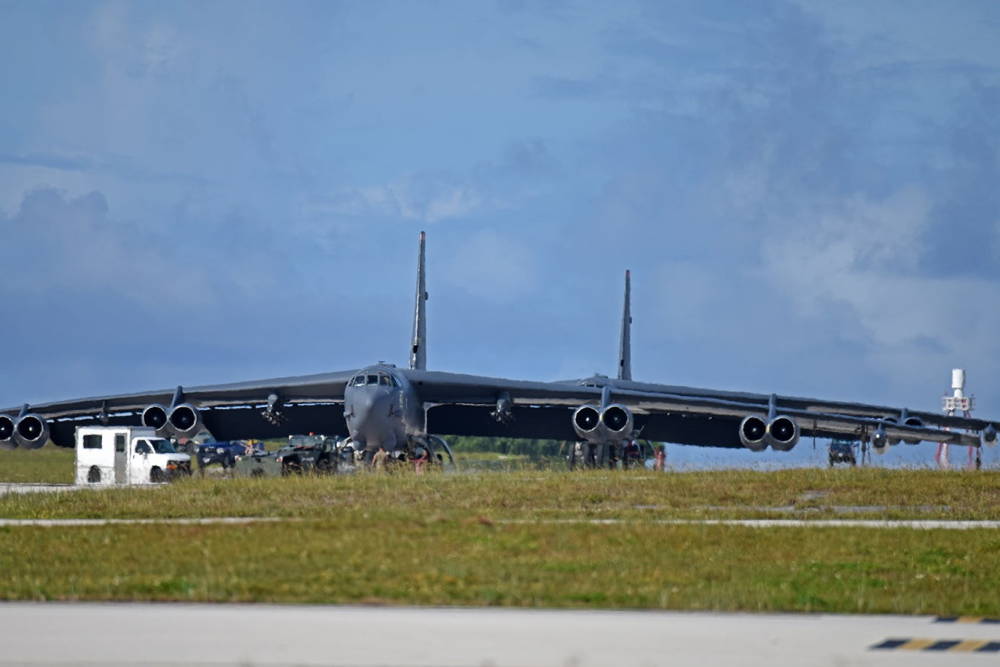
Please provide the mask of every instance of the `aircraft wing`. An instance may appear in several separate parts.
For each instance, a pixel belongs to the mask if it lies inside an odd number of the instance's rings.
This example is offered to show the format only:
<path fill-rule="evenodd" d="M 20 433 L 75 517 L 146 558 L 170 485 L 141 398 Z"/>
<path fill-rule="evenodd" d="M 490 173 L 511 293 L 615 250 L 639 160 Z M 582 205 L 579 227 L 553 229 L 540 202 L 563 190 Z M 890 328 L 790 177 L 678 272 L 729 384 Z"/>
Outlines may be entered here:
<path fill-rule="evenodd" d="M 908 417 L 912 424 L 943 428 L 982 431 L 991 427 L 1000 432 L 1000 422 L 889 406 L 783 395 L 777 394 L 775 398 L 778 412 L 799 411 L 893 420 L 901 423 Z M 684 386 L 631 382 L 626 386 L 637 391 L 703 399 L 714 399 L 768 407 L 770 394 L 724 391 Z"/>
<path fill-rule="evenodd" d="M 319 432 L 346 435 L 342 404 L 346 384 L 356 371 L 351 370 L 311 375 L 277 378 L 227 384 L 186 387 L 61 401 L 29 405 L 27 411 L 49 421 L 52 441 L 63 446 L 71 446 L 76 426 L 91 424 L 138 425 L 142 411 L 154 403 L 169 408 L 172 402 L 189 402 L 197 407 L 205 426 L 219 439 L 282 437 L 293 433 Z M 17 417 L 23 409 L 19 407 L 0 410 L 0 415 Z M 273 420 L 262 419 L 261 412 L 269 408 L 275 416 Z M 278 400 L 268 405 L 271 396 Z"/>
<path fill-rule="evenodd" d="M 602 387 L 566 382 L 531 382 L 438 372 L 410 371 L 407 376 L 417 386 L 428 408 L 427 432 L 445 435 L 539 438 L 570 440 L 576 438 L 572 424 L 572 411 L 584 404 L 599 404 L 604 391 Z M 739 437 L 739 423 L 748 415 L 767 416 L 768 402 L 687 395 L 609 387 L 609 401 L 631 408 L 643 438 L 685 444 L 725 447 L 743 447 Z M 980 438 L 976 435 L 940 429 L 887 423 L 865 416 L 820 412 L 806 408 L 781 406 L 780 414 L 794 419 L 804 436 L 868 438 L 882 425 L 889 439 L 924 440 L 979 446 Z M 510 419 L 499 419 L 497 415 L 504 398 L 510 401 Z"/>

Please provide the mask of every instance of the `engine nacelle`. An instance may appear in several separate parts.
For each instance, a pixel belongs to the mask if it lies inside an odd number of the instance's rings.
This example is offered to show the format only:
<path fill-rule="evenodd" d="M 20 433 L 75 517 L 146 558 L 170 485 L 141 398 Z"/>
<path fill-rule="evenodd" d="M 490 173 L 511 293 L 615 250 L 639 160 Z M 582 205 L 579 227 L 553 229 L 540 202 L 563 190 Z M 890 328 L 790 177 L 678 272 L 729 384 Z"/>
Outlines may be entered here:
<path fill-rule="evenodd" d="M 767 441 L 774 450 L 781 451 L 790 451 L 798 442 L 800 435 L 800 431 L 796 422 L 791 418 L 784 416 L 776 416 L 767 426 Z"/>
<path fill-rule="evenodd" d="M 997 431 L 995 427 L 990 423 L 982 432 L 982 441 L 986 444 L 991 446 L 996 445 L 997 441 Z"/>
<path fill-rule="evenodd" d="M 632 412 L 627 407 L 617 404 L 612 404 L 605 408 L 601 415 L 601 422 L 609 434 L 614 438 L 622 438 L 629 437 L 633 430 L 634 421 Z"/>
<path fill-rule="evenodd" d="M 884 454 L 888 443 L 888 438 L 885 427 L 883 425 L 879 425 L 872 434 L 871 443 L 874 451 L 878 454 Z"/>
<path fill-rule="evenodd" d="M 175 406 L 170 412 L 168 418 L 168 423 L 171 431 L 175 434 L 182 437 L 192 437 L 200 431 L 202 422 L 199 410 L 195 406 L 185 403 Z"/>
<path fill-rule="evenodd" d="M 905 426 L 917 428 L 922 428 L 924 424 L 920 417 L 910 416 L 904 414 L 900 423 Z M 911 445 L 920 444 L 921 440 L 919 439 L 905 439 L 904 442 Z"/>
<path fill-rule="evenodd" d="M 602 411 L 595 405 L 583 405 L 573 413 L 573 426 L 578 438 L 591 442 L 599 442 L 618 441 L 631 438 L 634 430 L 634 418 L 630 409 L 620 404 L 611 404 Z"/>
<path fill-rule="evenodd" d="M 169 430 L 168 425 L 168 413 L 165 407 L 159 404 L 151 404 L 144 409 L 141 416 L 141 422 L 142 426 L 156 429 L 157 435 L 163 436 L 168 435 Z"/>
<path fill-rule="evenodd" d="M 756 452 L 763 451 L 768 446 L 767 437 L 767 425 L 762 418 L 754 415 L 751 415 L 744 418 L 741 422 L 739 428 L 739 437 L 744 447 Z"/>
<path fill-rule="evenodd" d="M 8 415 L 0 415 L 0 449 L 9 450 L 15 449 L 18 445 L 14 438 L 15 428 L 15 419 Z"/>
<path fill-rule="evenodd" d="M 16 420 L 14 432 L 14 439 L 17 445 L 30 449 L 37 449 L 45 445 L 49 437 L 49 427 L 47 421 L 37 414 L 27 414 Z"/>
<path fill-rule="evenodd" d="M 596 407 L 592 405 L 584 405 L 577 409 L 573 415 L 573 427 L 578 437 L 587 440 L 593 439 L 600 434 L 601 418 L 600 413 Z"/>

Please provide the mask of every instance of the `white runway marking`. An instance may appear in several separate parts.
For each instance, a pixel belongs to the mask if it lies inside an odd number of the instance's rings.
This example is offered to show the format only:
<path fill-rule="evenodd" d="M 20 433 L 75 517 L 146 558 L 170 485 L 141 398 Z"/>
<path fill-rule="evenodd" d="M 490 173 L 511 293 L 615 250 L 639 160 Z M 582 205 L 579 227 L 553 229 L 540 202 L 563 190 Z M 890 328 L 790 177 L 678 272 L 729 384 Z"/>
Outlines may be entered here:
<path fill-rule="evenodd" d="M 611 526 L 648 525 L 682 526 L 687 525 L 727 526 L 759 528 L 805 527 L 848 528 L 858 527 L 863 528 L 891 529 L 944 530 L 1000 529 L 1000 521 L 984 520 L 850 520 L 840 519 L 822 520 L 770 519 L 609 519 L 498 519 L 494 522 L 503 525 L 607 525 Z M 244 524 L 270 522 L 309 521 L 298 517 L 206 517 L 200 518 L 103 519 L 95 518 L 61 519 L 0 519 L 0 527 L 36 526 L 47 527 L 66 527 L 155 524 L 170 525 L 183 525 Z"/>
<path fill-rule="evenodd" d="M 501 520 L 496 523 L 506 524 L 627 525 L 637 524 L 674 525 L 717 525 L 759 528 L 792 527 L 823 527 L 838 528 L 851 527 L 893 529 L 917 529 L 924 530 L 945 529 L 949 530 L 1000 529 L 1000 521 L 990 520 L 862 520 L 840 519 L 821 520 L 781 519 L 587 519 Z"/>
<path fill-rule="evenodd" d="M 978 654 L 935 651 L 901 652 L 873 647 L 910 638 L 910 646 L 931 646 L 935 641 L 976 648 L 1000 641 L 1000 625 L 935 623 L 933 617 L 788 614 L 709 613 L 441 608 L 360 607 L 222 604 L 125 604 L 0 603 L 0 665 L 223 665 L 313 665 L 371 667 L 575 666 L 751 667 L 918 664 L 924 666 L 993 664 L 998 653 Z"/>
<path fill-rule="evenodd" d="M 60 527 L 125 525 L 169 524 L 184 525 L 241 524 L 269 522 L 295 521 L 299 519 L 276 517 L 209 517 L 205 518 L 175 518 L 153 519 L 0 519 L 0 527 L 34 526 L 51 527 Z"/>

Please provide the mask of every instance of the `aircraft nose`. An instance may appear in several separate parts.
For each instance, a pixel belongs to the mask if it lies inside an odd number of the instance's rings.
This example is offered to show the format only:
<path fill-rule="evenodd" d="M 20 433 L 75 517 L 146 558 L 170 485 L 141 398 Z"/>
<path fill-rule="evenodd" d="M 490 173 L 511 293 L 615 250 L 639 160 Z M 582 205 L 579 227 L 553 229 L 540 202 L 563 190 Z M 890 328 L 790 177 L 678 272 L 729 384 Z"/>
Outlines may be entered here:
<path fill-rule="evenodd" d="M 389 398 L 385 393 L 376 390 L 360 393 L 354 397 L 350 406 L 352 414 L 351 422 L 354 430 L 361 434 L 366 434 L 370 431 L 382 429 L 389 416 Z"/>

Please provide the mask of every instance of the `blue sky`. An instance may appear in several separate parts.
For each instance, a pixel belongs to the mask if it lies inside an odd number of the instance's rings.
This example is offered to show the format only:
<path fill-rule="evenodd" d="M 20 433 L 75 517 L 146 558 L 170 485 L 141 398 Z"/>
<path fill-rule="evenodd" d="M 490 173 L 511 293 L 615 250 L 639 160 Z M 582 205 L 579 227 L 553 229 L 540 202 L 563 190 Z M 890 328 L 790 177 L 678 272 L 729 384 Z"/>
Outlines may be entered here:
<path fill-rule="evenodd" d="M 428 230 L 430 367 L 511 377 L 557 379 L 614 371 L 622 271 L 634 270 L 635 377 L 674 383 L 882 402 L 935 410 L 953 367 L 966 367 L 981 416 L 1000 417 L 1000 6 L 993 2 L 519 2 L 0 2 L 0 67 L 4 110 L 0 117 L 0 212 L 5 364 L 0 404 L 358 367 L 379 360 L 406 363 L 417 231 Z"/>

